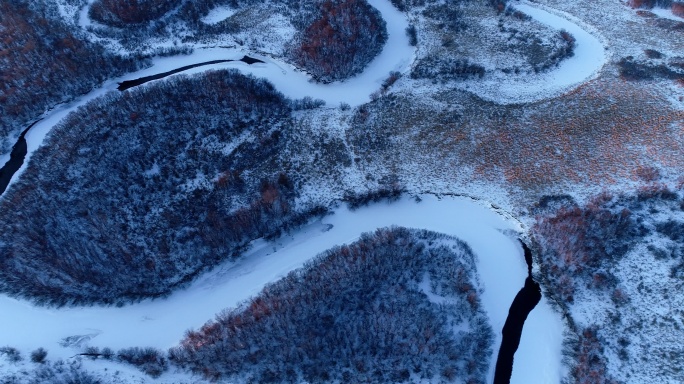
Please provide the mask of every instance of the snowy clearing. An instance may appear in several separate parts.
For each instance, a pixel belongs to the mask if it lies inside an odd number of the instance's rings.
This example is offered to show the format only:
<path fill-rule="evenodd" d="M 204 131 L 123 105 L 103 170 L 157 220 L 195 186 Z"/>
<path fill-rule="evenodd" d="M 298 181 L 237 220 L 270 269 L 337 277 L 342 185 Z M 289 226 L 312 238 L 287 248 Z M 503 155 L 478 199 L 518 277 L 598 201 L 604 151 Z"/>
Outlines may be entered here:
<path fill-rule="evenodd" d="M 66 337 L 81 336 L 84 345 L 117 349 L 133 346 L 150 346 L 166 349 L 178 343 L 187 329 L 199 327 L 225 308 L 233 307 L 255 295 L 268 283 L 277 280 L 318 254 L 336 245 L 353 243 L 362 233 L 393 225 L 425 229 L 455 236 L 467 242 L 478 258 L 477 267 L 483 285 L 482 302 L 496 334 L 495 345 L 500 345 L 501 333 L 511 302 L 524 283 L 526 271 L 522 250 L 515 237 L 522 229 L 517 222 L 510 221 L 468 198 L 450 197 L 439 200 L 433 196 L 425 196 L 419 204 L 406 197 L 393 204 L 377 204 L 351 212 L 345 207 L 336 210 L 335 214 L 271 243 L 260 240 L 255 241 L 252 248 L 237 262 L 223 264 L 200 278 L 187 289 L 176 292 L 166 299 L 147 301 L 122 308 L 99 307 L 48 309 L 0 295 L 0 312 L 5 314 L 0 336 L 4 344 L 16 347 L 26 353 L 40 347 L 46 348 L 52 358 L 68 358 L 80 350 L 58 344 Z M 514 364 L 512 383 L 559 382 L 561 373 L 561 346 L 563 327 L 559 314 L 554 313 L 543 298 L 538 307 L 530 314 Z M 492 381 L 497 347 L 495 348 L 488 377 Z"/>
<path fill-rule="evenodd" d="M 514 3 L 514 7 L 538 21 L 554 29 L 568 31 L 576 40 L 576 45 L 573 56 L 562 61 L 559 66 L 547 72 L 537 75 L 510 75 L 504 74 L 486 75 L 484 79 L 470 80 L 456 84 L 459 88 L 472 92 L 484 99 L 503 104 L 512 104 L 538 101 L 563 94 L 597 76 L 607 59 L 604 46 L 594 29 L 588 26 L 580 26 L 581 22 L 572 16 L 550 8 L 542 9 L 542 5 L 525 2 Z"/>
<path fill-rule="evenodd" d="M 673 13 L 671 8 L 661 8 L 655 7 L 657 8 L 650 9 L 649 11 L 661 18 L 663 18 L 678 21 L 684 21 L 684 18 L 678 16 Z"/>
<path fill-rule="evenodd" d="M 228 6 L 220 6 L 213 9 L 204 17 L 201 20 L 203 23 L 212 25 L 220 22 L 230 17 L 235 14 L 235 10 Z"/>

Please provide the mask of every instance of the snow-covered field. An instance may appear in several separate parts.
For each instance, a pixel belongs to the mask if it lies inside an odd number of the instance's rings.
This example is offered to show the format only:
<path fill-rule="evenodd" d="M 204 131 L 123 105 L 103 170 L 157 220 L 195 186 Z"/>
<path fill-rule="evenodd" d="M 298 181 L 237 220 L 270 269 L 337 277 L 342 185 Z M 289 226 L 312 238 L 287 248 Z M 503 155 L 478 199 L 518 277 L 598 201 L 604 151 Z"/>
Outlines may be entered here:
<path fill-rule="evenodd" d="M 4 313 L 0 336 L 4 344 L 16 347 L 26 353 L 40 347 L 46 348 L 52 358 L 73 356 L 80 349 L 59 344 L 66 338 L 74 336 L 83 340 L 81 346 L 109 347 L 115 349 L 133 346 L 150 346 L 165 349 L 178 343 L 187 329 L 199 327 L 223 309 L 233 307 L 259 292 L 264 285 L 282 277 L 319 253 L 334 246 L 354 242 L 362 233 L 393 225 L 426 229 L 455 236 L 467 242 L 478 258 L 477 266 L 484 289 L 482 300 L 497 336 L 495 346 L 501 343 L 500 333 L 514 297 L 523 285 L 526 274 L 526 264 L 516 237 L 522 230 L 517 222 L 508 220 L 468 198 L 424 196 L 420 204 L 406 198 L 392 204 L 379 204 L 353 211 L 341 208 L 329 216 L 273 243 L 257 240 L 252 247 L 238 262 L 224 264 L 199 279 L 187 289 L 175 293 L 167 299 L 147 301 L 121 308 L 101 307 L 46 309 L 4 296 L 0 297 L 0 313 Z M 561 371 L 561 345 L 563 324 L 544 299 L 529 316 L 515 360 L 512 383 L 559 382 Z M 488 378 L 493 378 L 493 363 Z"/>

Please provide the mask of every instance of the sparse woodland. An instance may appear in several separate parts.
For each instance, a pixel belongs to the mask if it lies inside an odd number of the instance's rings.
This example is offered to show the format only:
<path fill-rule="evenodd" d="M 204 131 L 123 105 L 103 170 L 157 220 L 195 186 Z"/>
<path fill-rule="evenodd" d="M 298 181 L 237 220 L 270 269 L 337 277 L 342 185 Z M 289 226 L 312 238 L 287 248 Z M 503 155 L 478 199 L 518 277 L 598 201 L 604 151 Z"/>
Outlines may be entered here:
<path fill-rule="evenodd" d="M 253 382 L 405 382 L 411 378 L 462 383 L 484 383 L 492 352 L 493 333 L 480 303 L 474 256 L 466 244 L 456 239 L 426 231 L 390 228 L 363 235 L 356 243 L 329 250 L 284 278 L 265 287 L 259 295 L 237 308 L 228 310 L 196 331 L 189 331 L 180 345 L 169 352 L 171 362 L 210 379 L 235 379 Z"/>
<path fill-rule="evenodd" d="M 187 282 L 200 272 L 224 260 L 237 257 L 250 240 L 264 236 L 273 236 L 324 210 L 298 212 L 293 205 L 298 186 L 273 161 L 280 145 L 280 129 L 293 109 L 308 103 L 288 101 L 267 82 L 244 76 L 233 70 L 208 72 L 200 76 L 175 78 L 121 93 L 112 93 L 85 106 L 55 127 L 46 144 L 36 152 L 21 179 L 0 200 L 0 290 L 45 304 L 117 303 L 168 294 L 174 288 Z"/>
<path fill-rule="evenodd" d="M 684 298 L 677 294 L 684 286 L 684 221 L 681 213 L 684 201 L 680 193 L 657 184 L 640 188 L 635 194 L 614 196 L 606 193 L 597 196 L 585 205 L 578 205 L 568 198 L 546 198 L 538 207 L 537 222 L 531 231 L 540 250 L 541 276 L 551 298 L 570 318 L 570 325 L 576 336 L 567 340 L 566 353 L 570 360 L 572 378 L 578 383 L 613 383 L 660 375 L 679 381 L 684 377 L 678 369 L 684 362 L 679 341 L 684 335 L 684 331 L 677 318 Z M 652 347 L 654 340 L 658 340 L 658 347 Z"/>

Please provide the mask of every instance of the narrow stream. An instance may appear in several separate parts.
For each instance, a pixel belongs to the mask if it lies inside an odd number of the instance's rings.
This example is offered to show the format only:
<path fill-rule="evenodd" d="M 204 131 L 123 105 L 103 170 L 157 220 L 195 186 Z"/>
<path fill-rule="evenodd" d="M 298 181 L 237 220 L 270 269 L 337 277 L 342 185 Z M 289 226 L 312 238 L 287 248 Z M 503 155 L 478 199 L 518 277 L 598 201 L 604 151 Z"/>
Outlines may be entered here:
<path fill-rule="evenodd" d="M 238 61 L 243 62 L 249 65 L 256 63 L 264 63 L 264 61 L 244 55 L 241 59 L 237 60 L 226 59 L 224 60 L 214 60 L 185 66 L 169 71 L 153 75 L 125 81 L 119 83 L 118 88 L 119 91 L 123 91 L 133 87 L 141 85 L 150 81 L 161 79 L 165 77 L 191 69 L 197 67 L 228 62 L 233 62 Z"/>
<path fill-rule="evenodd" d="M 524 251 L 525 258 L 528 268 L 528 275 L 525 281 L 524 287 L 520 290 L 514 299 L 509 310 L 508 316 L 502 330 L 502 340 L 496 364 L 494 380 L 494 384 L 509 384 L 512 376 L 514 355 L 517 350 L 520 343 L 523 327 L 526 320 L 530 312 L 535 308 L 542 298 L 541 291 L 539 284 L 533 280 L 531 272 L 532 270 L 532 255 L 531 251 L 525 243 L 520 241 Z"/>
<path fill-rule="evenodd" d="M 28 151 L 27 143 L 25 137 L 26 133 L 36 124 L 41 120 L 38 120 L 34 122 L 21 133 L 17 141 L 12 148 L 9 160 L 0 169 L 0 195 L 2 195 L 6 189 L 14 173 L 21 167 Z"/>

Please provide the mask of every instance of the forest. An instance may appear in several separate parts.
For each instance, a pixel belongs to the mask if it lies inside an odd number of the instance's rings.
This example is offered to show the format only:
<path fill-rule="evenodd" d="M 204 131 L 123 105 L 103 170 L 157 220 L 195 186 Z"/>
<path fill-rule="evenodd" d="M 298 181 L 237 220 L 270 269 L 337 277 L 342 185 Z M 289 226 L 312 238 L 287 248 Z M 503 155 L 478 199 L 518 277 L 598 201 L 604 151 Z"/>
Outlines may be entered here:
<path fill-rule="evenodd" d="M 315 108 L 315 101 L 288 101 L 269 83 L 231 71 L 210 71 L 193 77 L 179 76 L 120 93 L 112 92 L 84 106 L 56 126 L 44 146 L 35 152 L 21 178 L 0 200 L 0 290 L 42 304 L 64 304 L 118 303 L 165 295 L 206 269 L 239 255 L 253 238 L 274 236 L 306 221 L 310 215 L 321 214 L 326 210 L 315 206 L 300 209 L 294 206 L 297 189 L 296 181 L 284 173 L 276 161 L 281 143 L 279 129 L 287 126 L 290 113 L 296 108 Z"/>
<path fill-rule="evenodd" d="M 16 0 L 0 2 L 0 154 L 8 153 L 12 145 L 11 138 L 15 137 L 44 111 L 59 103 L 88 92 L 104 80 L 139 68 L 140 64 L 129 58 L 123 58 L 112 54 L 96 43 L 84 40 L 61 21 L 56 9 L 40 2 Z"/>
<path fill-rule="evenodd" d="M 237 380 L 251 382 L 405 382 L 411 379 L 465 383 L 483 383 L 492 354 L 493 331 L 480 304 L 480 290 L 475 267 L 475 257 L 468 245 L 457 239 L 427 231 L 402 228 L 385 228 L 364 235 L 352 244 L 334 248 L 321 254 L 300 269 L 265 287 L 260 294 L 237 308 L 228 309 L 199 329 L 189 331 L 180 345 L 168 351 L 170 362 L 212 380 Z"/>
<path fill-rule="evenodd" d="M 381 15 L 364 0 L 349 0 L 335 1 L 327 0 L 321 4 L 321 15 L 317 18 L 301 32 L 297 34 L 287 49 L 287 55 L 289 59 L 310 73 L 318 80 L 324 82 L 346 79 L 361 72 L 371 59 L 379 54 L 387 39 L 386 25 Z"/>
<path fill-rule="evenodd" d="M 181 0 L 96 0 L 92 5 L 89 11 L 89 16 L 94 20 L 103 24 L 118 27 L 124 27 L 130 24 L 139 24 L 149 22 L 157 19 L 181 3 Z"/>

